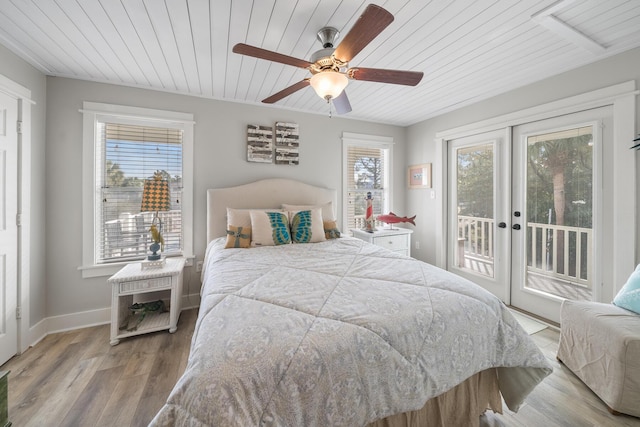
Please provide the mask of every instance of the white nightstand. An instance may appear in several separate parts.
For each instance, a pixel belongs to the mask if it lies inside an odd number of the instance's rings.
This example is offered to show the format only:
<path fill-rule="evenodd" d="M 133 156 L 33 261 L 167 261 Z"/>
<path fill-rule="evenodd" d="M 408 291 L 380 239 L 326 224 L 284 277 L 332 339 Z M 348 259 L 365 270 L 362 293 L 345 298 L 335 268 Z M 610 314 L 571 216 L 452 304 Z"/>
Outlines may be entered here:
<path fill-rule="evenodd" d="M 167 258 L 164 266 L 143 269 L 140 262 L 128 264 L 107 280 L 112 286 L 111 328 L 110 345 L 117 345 L 121 338 L 167 329 L 173 334 L 177 329 L 177 324 L 181 309 L 184 258 Z M 166 301 L 166 293 L 170 293 L 169 302 L 166 312 L 146 312 L 142 321 L 137 325 L 139 318 L 131 318 L 130 306 L 135 303 L 161 300 Z M 119 329 L 129 319 L 129 326 L 138 326 L 133 330 Z M 150 293 L 159 292 L 155 296 Z"/>
<path fill-rule="evenodd" d="M 405 255 L 410 256 L 411 242 L 411 236 L 413 230 L 403 228 L 385 229 L 381 228 L 372 233 L 357 229 L 352 229 L 353 235 L 354 237 Z"/>

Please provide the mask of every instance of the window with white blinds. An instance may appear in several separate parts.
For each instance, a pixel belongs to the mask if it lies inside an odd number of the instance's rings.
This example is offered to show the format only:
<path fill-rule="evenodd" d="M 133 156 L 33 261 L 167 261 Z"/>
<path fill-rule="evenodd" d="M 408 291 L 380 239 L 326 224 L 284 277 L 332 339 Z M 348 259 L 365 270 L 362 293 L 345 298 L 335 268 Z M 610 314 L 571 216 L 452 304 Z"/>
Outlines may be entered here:
<path fill-rule="evenodd" d="M 119 261 L 144 258 L 151 243 L 149 229 L 155 212 L 140 212 L 144 180 L 153 179 L 155 173 L 160 173 L 169 183 L 171 202 L 170 211 L 158 212 L 162 228 L 161 232 L 165 242 L 163 255 L 181 254 L 182 250 L 182 215 L 181 211 L 182 181 L 182 130 L 178 129 L 114 123 L 98 120 L 97 125 L 97 179 L 100 189 L 100 197 L 96 198 L 96 243 L 96 259 L 98 263 Z"/>
<path fill-rule="evenodd" d="M 158 174 L 169 183 L 170 202 L 169 211 L 159 211 L 164 242 L 163 256 L 179 255 L 188 258 L 193 257 L 193 114 L 187 113 L 90 102 L 83 102 L 83 171 L 83 263 L 80 268 L 84 278 L 112 275 L 122 267 L 122 263 L 144 259 L 150 252 L 151 239 L 150 228 L 155 212 L 141 212 L 141 206 L 144 182 Z"/>
<path fill-rule="evenodd" d="M 345 170 L 344 189 L 346 195 L 345 200 L 345 222 L 344 229 L 363 228 L 367 203 L 366 201 L 367 193 L 371 192 L 373 199 L 373 210 L 374 216 L 388 211 L 389 207 L 390 160 L 391 144 L 373 144 L 362 141 L 345 139 L 344 153 L 345 159 L 344 166 Z"/>

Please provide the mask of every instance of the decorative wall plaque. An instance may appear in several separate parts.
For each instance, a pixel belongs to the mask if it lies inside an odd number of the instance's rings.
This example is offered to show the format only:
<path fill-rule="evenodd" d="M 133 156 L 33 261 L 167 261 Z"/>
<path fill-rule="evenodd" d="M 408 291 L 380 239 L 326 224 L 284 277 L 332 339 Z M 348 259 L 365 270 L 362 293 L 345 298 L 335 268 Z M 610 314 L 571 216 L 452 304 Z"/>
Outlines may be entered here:
<path fill-rule="evenodd" d="M 273 163 L 273 128 L 269 126 L 262 126 L 249 124 L 247 127 L 247 160 L 250 162 L 269 163 Z"/>
<path fill-rule="evenodd" d="M 276 133 L 275 149 L 276 157 L 275 164 L 299 165 L 299 137 L 298 124 L 293 123 L 277 122 L 275 127 Z"/>

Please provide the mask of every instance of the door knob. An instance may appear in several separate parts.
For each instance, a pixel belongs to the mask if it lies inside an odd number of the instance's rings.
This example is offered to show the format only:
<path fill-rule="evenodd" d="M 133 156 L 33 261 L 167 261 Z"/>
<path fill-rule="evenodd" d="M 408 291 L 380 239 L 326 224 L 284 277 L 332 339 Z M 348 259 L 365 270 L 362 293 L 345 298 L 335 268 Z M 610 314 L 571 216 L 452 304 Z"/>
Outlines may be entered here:
<path fill-rule="evenodd" d="M 520 230 L 521 228 L 520 224 L 515 224 L 511 227 L 515 230 Z"/>
<path fill-rule="evenodd" d="M 506 228 L 506 223 L 504 222 L 500 222 L 498 225 L 499 228 Z"/>

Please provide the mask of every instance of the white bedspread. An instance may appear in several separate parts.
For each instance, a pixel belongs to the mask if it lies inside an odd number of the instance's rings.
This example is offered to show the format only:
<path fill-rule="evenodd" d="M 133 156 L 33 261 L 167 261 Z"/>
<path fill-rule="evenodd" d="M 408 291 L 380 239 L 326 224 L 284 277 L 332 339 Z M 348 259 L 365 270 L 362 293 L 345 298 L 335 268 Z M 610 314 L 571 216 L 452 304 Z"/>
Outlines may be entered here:
<path fill-rule="evenodd" d="M 509 407 L 515 411 L 532 388 L 551 372 L 551 367 L 533 342 L 499 300 L 475 284 L 425 263 L 352 238 L 342 238 L 319 243 L 245 249 L 222 249 L 224 241 L 213 241 L 207 251 L 201 305 L 187 368 L 151 425 L 158 426 L 361 426 L 392 414 L 421 408 L 427 400 L 448 390 L 475 373 L 493 367 L 505 367 L 498 371 L 501 391 Z"/>

